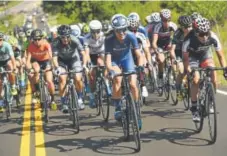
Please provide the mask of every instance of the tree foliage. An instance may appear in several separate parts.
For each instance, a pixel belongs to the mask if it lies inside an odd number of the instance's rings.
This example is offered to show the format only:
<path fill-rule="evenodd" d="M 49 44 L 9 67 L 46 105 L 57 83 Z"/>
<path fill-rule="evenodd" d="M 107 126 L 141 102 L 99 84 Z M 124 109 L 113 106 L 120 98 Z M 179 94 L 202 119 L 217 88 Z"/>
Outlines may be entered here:
<path fill-rule="evenodd" d="M 66 1 L 43 1 L 43 5 L 44 11 L 54 14 L 60 14 L 58 20 L 61 21 L 61 18 L 68 18 L 68 24 L 79 22 L 85 22 L 89 21 L 93 19 L 99 19 L 101 20 L 110 19 L 113 14 L 117 13 L 121 13 L 127 15 L 131 12 L 136 12 L 140 15 L 141 19 L 145 19 L 146 16 L 153 12 L 158 11 L 162 8 L 168 8 L 172 10 L 173 20 L 176 20 L 180 14 L 190 14 L 194 12 L 198 12 L 209 19 L 215 23 L 223 24 L 227 16 L 227 2 L 223 1 L 216 1 L 211 2 L 211 1 L 207 2 L 205 1 L 201 2 L 191 1 L 174 1 L 170 2 L 154 1 L 70 1 L 64 0 Z"/>

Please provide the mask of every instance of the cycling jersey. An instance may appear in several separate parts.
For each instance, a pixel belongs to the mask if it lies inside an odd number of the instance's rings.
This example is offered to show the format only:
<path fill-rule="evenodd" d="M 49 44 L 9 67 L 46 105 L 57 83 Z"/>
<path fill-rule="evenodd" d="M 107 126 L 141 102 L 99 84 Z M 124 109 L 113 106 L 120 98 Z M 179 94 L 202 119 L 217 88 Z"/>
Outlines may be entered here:
<path fill-rule="evenodd" d="M 42 43 L 40 47 L 39 47 L 33 44 L 35 43 L 32 42 L 30 43 L 27 50 L 29 51 L 27 52 L 31 54 L 31 58 L 36 60 L 37 61 L 45 61 L 50 59 L 51 57 L 49 52 L 51 52 L 51 47 L 49 43 L 45 40 L 44 40 L 40 42 L 42 42 Z"/>
<path fill-rule="evenodd" d="M 105 47 L 106 55 L 111 55 L 112 63 L 113 66 L 120 66 L 123 70 L 123 72 L 126 72 L 135 71 L 135 65 L 133 59 L 130 45 L 132 45 L 133 50 L 136 49 L 140 48 L 139 47 L 137 40 L 134 34 L 130 32 L 126 31 L 125 38 L 121 43 L 117 38 L 115 34 L 112 34 L 107 37 L 105 41 Z"/>
<path fill-rule="evenodd" d="M 2 41 L 3 42 L 1 47 L 0 48 L 0 61 L 5 61 L 9 60 L 13 55 L 14 57 L 13 49 L 12 51 L 12 47 L 8 42 Z"/>
<path fill-rule="evenodd" d="M 146 30 L 147 28 L 148 37 L 150 41 L 151 44 L 152 42 L 154 29 L 155 27 L 155 25 L 159 24 L 155 22 L 151 23 L 147 26 Z"/>
<path fill-rule="evenodd" d="M 137 32 L 141 32 L 140 33 L 144 34 L 145 37 L 148 38 L 148 34 L 145 28 L 146 27 L 144 27 L 140 25 L 137 30 Z"/>
<path fill-rule="evenodd" d="M 179 56 L 182 60 L 182 46 L 184 39 L 184 34 L 183 30 L 179 28 L 180 29 L 177 29 L 173 36 L 172 44 L 175 44 L 176 45 L 175 52 L 176 57 L 179 58 Z"/>
<path fill-rule="evenodd" d="M 157 46 L 164 49 L 170 44 L 171 38 L 171 32 L 173 32 L 177 30 L 177 27 L 175 23 L 171 22 L 169 22 L 169 26 L 166 30 L 164 27 L 161 21 L 160 23 L 156 24 L 153 31 L 153 34 L 158 34 L 158 37 Z"/>
<path fill-rule="evenodd" d="M 53 55 L 58 57 L 59 63 L 62 67 L 67 66 L 70 70 L 73 69 L 77 70 L 77 71 L 82 69 L 81 59 L 80 58 L 80 54 L 84 49 L 79 40 L 79 39 L 71 35 L 70 36 L 71 40 L 69 44 L 68 45 L 64 45 L 61 43 L 61 39 L 59 38 L 52 43 Z"/>
<path fill-rule="evenodd" d="M 100 34 L 100 38 L 97 40 L 93 39 L 92 35 L 90 32 L 89 35 L 85 36 L 84 39 L 84 46 L 85 48 L 89 48 L 89 52 L 91 55 L 94 54 L 100 54 L 105 52 L 104 41 L 105 41 L 105 37 L 103 32 L 99 32 L 102 34 Z"/>
<path fill-rule="evenodd" d="M 21 56 L 21 47 L 19 45 L 18 48 L 17 46 L 15 50 L 13 50 L 15 58 L 20 58 Z"/>
<path fill-rule="evenodd" d="M 201 43 L 194 32 L 191 32 L 191 33 L 185 40 L 183 44 L 182 49 L 183 52 L 187 52 L 189 53 L 189 57 L 191 61 L 197 60 L 200 62 L 204 61 L 205 60 L 213 57 L 212 50 L 212 46 L 214 47 L 216 51 L 222 50 L 221 49 L 221 44 L 218 38 L 215 33 L 211 32 L 210 36 L 207 41 L 206 43 Z"/>

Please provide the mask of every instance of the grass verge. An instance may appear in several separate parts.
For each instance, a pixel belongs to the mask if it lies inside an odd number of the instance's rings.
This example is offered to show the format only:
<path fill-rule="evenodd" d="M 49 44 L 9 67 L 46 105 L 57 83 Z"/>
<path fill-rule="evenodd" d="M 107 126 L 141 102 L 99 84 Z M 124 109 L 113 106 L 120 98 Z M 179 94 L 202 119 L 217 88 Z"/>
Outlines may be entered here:
<path fill-rule="evenodd" d="M 0 6 L 0 12 L 10 8 L 17 5 L 23 1 L 11 1 L 7 3 L 6 6 Z"/>

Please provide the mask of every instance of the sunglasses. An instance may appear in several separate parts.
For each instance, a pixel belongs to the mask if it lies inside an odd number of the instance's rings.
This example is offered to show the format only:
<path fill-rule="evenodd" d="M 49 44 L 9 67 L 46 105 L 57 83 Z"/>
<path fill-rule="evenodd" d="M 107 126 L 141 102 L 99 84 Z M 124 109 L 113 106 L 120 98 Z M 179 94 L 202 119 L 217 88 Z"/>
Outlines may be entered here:
<path fill-rule="evenodd" d="M 70 35 L 66 35 L 68 36 L 60 36 L 61 39 L 69 39 L 70 37 Z"/>
<path fill-rule="evenodd" d="M 92 30 L 91 33 L 94 34 L 98 34 L 102 31 L 99 29 L 97 30 Z"/>
<path fill-rule="evenodd" d="M 35 41 L 39 41 L 43 38 L 38 38 L 36 39 L 32 39 Z"/>
<path fill-rule="evenodd" d="M 209 36 L 209 32 L 205 32 L 207 33 L 198 33 L 199 38 L 200 37 Z"/>
<path fill-rule="evenodd" d="M 115 29 L 115 32 L 119 33 L 123 33 L 121 32 L 125 33 L 127 30 L 127 28 L 123 28 L 121 29 Z"/>

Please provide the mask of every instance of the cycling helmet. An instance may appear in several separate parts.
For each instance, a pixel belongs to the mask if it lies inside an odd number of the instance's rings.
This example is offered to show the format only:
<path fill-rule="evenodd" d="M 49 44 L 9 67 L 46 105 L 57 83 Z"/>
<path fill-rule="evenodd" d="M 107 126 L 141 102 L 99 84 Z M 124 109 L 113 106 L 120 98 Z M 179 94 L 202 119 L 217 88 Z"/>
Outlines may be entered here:
<path fill-rule="evenodd" d="M 72 25 L 70 26 L 72 30 L 71 33 L 73 36 L 78 37 L 81 35 L 81 31 L 78 25 Z"/>
<path fill-rule="evenodd" d="M 201 18 L 202 17 L 199 13 L 195 12 L 193 12 L 191 16 L 192 20 L 194 20 L 198 18 Z"/>
<path fill-rule="evenodd" d="M 151 14 L 150 17 L 151 22 L 153 22 L 157 23 L 161 21 L 160 13 L 159 12 L 155 12 Z"/>
<path fill-rule="evenodd" d="M 7 41 L 10 45 L 11 43 L 11 46 L 17 47 L 18 45 L 18 41 L 15 37 L 11 36 L 10 35 Z"/>
<path fill-rule="evenodd" d="M 139 22 L 140 20 L 140 16 L 137 14 L 139 13 L 133 12 L 129 14 L 128 17 L 129 19 L 131 17 L 137 19 Z"/>
<path fill-rule="evenodd" d="M 30 37 L 33 30 L 34 29 L 28 29 L 26 32 L 26 36 L 29 37 Z"/>
<path fill-rule="evenodd" d="M 32 31 L 31 36 L 33 39 L 41 39 L 43 37 L 43 33 L 42 30 L 38 29 L 36 29 Z"/>
<path fill-rule="evenodd" d="M 129 27 L 133 29 L 134 29 L 138 28 L 140 23 L 139 22 L 140 19 L 138 14 L 136 13 L 130 13 L 128 17 Z"/>
<path fill-rule="evenodd" d="M 151 19 L 151 15 L 149 15 L 145 17 L 145 21 L 147 24 L 152 22 Z"/>
<path fill-rule="evenodd" d="M 115 14 L 111 19 L 111 24 L 112 28 L 116 30 L 117 29 L 127 28 L 128 26 L 128 21 L 126 17 L 122 14 Z"/>
<path fill-rule="evenodd" d="M 89 33 L 90 31 L 90 29 L 88 25 L 86 24 L 84 24 L 82 28 L 82 33 L 85 34 Z"/>
<path fill-rule="evenodd" d="M 21 26 L 18 30 L 18 36 L 21 37 L 25 37 L 25 34 L 23 26 L 22 28 Z"/>
<path fill-rule="evenodd" d="M 162 20 L 167 20 L 171 19 L 171 11 L 168 9 L 162 9 L 160 13 L 160 16 Z"/>
<path fill-rule="evenodd" d="M 62 25 L 60 26 L 59 26 L 57 30 L 58 34 L 58 35 L 63 36 L 69 36 L 71 34 L 71 30 L 70 26 L 66 25 Z"/>
<path fill-rule="evenodd" d="M 100 21 L 96 20 L 92 20 L 89 24 L 89 27 L 91 31 L 94 30 L 101 30 L 102 29 L 102 25 Z"/>
<path fill-rule="evenodd" d="M 180 16 L 178 19 L 178 21 L 179 25 L 188 28 L 186 27 L 191 27 L 192 25 L 192 20 L 190 16 L 182 15 L 184 16 Z"/>
<path fill-rule="evenodd" d="M 102 22 L 102 29 L 105 33 L 106 32 L 109 30 L 110 26 L 109 22 L 110 21 L 106 20 Z"/>
<path fill-rule="evenodd" d="M 208 19 L 201 17 L 202 18 L 198 18 L 196 19 L 194 25 L 195 23 L 195 29 L 197 33 L 206 33 L 210 31 L 210 23 Z"/>
<path fill-rule="evenodd" d="M 0 39 L 3 39 L 4 37 L 4 33 L 2 32 L 0 32 Z"/>
<path fill-rule="evenodd" d="M 42 30 L 43 38 L 47 38 L 47 32 L 44 30 Z"/>

